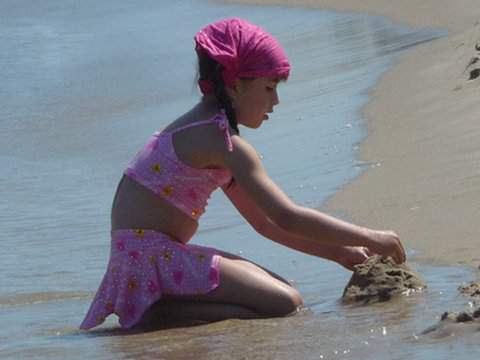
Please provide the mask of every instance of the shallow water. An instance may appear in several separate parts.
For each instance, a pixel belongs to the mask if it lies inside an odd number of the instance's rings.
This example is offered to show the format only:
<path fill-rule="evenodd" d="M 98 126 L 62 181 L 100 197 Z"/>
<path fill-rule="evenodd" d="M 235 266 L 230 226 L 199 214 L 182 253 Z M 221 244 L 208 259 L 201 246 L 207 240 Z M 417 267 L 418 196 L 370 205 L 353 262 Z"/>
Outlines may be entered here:
<path fill-rule="evenodd" d="M 417 269 L 423 274 L 429 286 L 425 291 L 385 303 L 367 306 L 344 306 L 338 301 L 342 287 L 348 279 L 345 272 L 334 272 L 333 265 L 322 269 L 330 274 L 317 278 L 307 275 L 297 284 L 304 295 L 308 309 L 290 318 L 245 321 L 233 320 L 206 325 L 136 333 L 116 330 L 113 320 L 109 325 L 87 333 L 76 330 L 72 321 L 78 311 L 85 306 L 85 295 L 65 294 L 57 299 L 37 299 L 31 302 L 3 305 L 1 319 L 3 324 L 16 324 L 5 338 L 9 344 L 2 350 L 2 358 L 14 359 L 27 358 L 55 358 L 82 359 L 90 357 L 102 359 L 208 359 L 289 359 L 293 358 L 310 359 L 405 359 L 410 357 L 420 359 L 469 358 L 477 351 L 478 329 L 463 330 L 464 325 L 460 324 L 447 333 L 421 335 L 422 331 L 437 322 L 442 310 L 459 310 L 465 308 L 468 299 L 456 294 L 455 285 L 472 276 L 472 271 L 460 268 L 444 268 L 416 265 Z"/>
<path fill-rule="evenodd" d="M 260 131 L 242 131 L 262 155 L 269 173 L 293 199 L 310 206 L 320 206 L 327 197 L 370 165 L 356 162 L 357 143 L 366 135 L 357 111 L 367 101 L 367 90 L 389 66 L 395 53 L 439 35 L 443 32 L 400 28 L 381 18 L 278 7 L 223 6 L 199 1 L 151 2 L 48 0 L 34 5 L 29 0 L 0 1 L 0 67 L 2 71 L 0 118 L 0 184 L 3 190 L 0 200 L 1 239 L 5 250 L 0 253 L 0 323 L 0 358 L 5 359 L 37 358 L 42 359 L 87 358 L 108 359 L 197 358 L 358 358 L 404 358 L 405 354 L 422 354 L 422 358 L 441 358 L 448 353 L 460 359 L 472 353 L 473 336 L 416 339 L 413 335 L 434 323 L 442 312 L 464 306 L 466 299 L 456 296 L 456 286 L 474 276 L 468 269 L 430 267 L 413 262 L 430 286 L 427 292 L 387 304 L 361 308 L 342 307 L 337 301 L 350 274 L 336 265 L 293 252 L 258 238 L 218 192 L 213 196 L 196 241 L 246 256 L 292 280 L 304 295 L 309 310 L 291 318 L 255 321 L 228 321 L 206 326 L 133 334 L 109 330 L 116 323 L 113 317 L 103 330 L 86 333 L 76 331 L 104 271 L 108 255 L 109 212 L 115 186 L 126 163 L 152 133 L 199 99 L 194 84 L 193 33 L 206 23 L 227 16 L 242 16 L 262 25 L 280 39 L 294 65 L 292 76 L 280 89 L 282 104 Z"/>

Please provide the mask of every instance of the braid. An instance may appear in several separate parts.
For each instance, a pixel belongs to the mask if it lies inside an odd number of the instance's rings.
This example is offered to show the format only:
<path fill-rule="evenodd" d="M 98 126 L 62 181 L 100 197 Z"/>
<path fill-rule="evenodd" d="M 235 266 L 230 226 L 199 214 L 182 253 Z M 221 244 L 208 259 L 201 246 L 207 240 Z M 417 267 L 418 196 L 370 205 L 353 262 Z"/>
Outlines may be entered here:
<path fill-rule="evenodd" d="M 199 80 L 205 80 L 211 82 L 213 86 L 213 94 L 217 101 L 218 106 L 222 109 L 224 109 L 230 126 L 239 133 L 238 125 L 232 101 L 226 90 L 223 78 L 223 66 L 205 54 L 199 52 L 198 57 L 199 63 Z"/>
<path fill-rule="evenodd" d="M 214 84 L 214 94 L 217 99 L 219 106 L 224 109 L 228 120 L 231 127 L 239 133 L 238 125 L 235 114 L 232 101 L 226 90 L 223 81 Z"/>

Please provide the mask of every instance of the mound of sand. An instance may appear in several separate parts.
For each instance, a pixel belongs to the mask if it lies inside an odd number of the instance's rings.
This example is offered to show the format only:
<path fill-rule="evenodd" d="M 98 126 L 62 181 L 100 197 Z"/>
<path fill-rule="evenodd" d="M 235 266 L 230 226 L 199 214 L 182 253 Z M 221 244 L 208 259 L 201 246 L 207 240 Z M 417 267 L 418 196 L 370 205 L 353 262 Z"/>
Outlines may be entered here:
<path fill-rule="evenodd" d="M 384 258 L 377 255 L 370 257 L 365 263 L 355 266 L 354 272 L 343 293 L 342 300 L 345 303 L 352 303 L 359 302 L 364 304 L 387 301 L 393 296 L 396 295 L 408 293 L 422 289 L 426 287 L 425 283 L 416 272 L 414 272 L 407 264 L 397 264 L 391 257 Z"/>
<path fill-rule="evenodd" d="M 471 299 L 470 305 L 470 309 L 460 312 L 446 312 L 442 314 L 440 321 L 445 321 L 461 323 L 473 321 L 480 321 L 480 284 L 473 281 L 465 285 L 462 285 L 458 287 L 459 292 L 467 296 Z"/>
<path fill-rule="evenodd" d="M 458 291 L 459 289 L 459 292 L 472 298 L 473 298 L 474 301 L 479 302 L 480 302 L 480 284 L 476 282 L 473 281 L 469 283 L 468 284 L 459 286 Z"/>
<path fill-rule="evenodd" d="M 448 336 L 457 332 L 458 330 L 458 324 L 462 324 L 463 328 L 466 332 L 479 330 L 478 325 L 480 322 L 480 284 L 473 281 L 469 283 L 458 287 L 459 292 L 464 295 L 468 296 L 471 300 L 468 308 L 464 311 L 452 312 L 454 311 L 447 311 L 442 314 L 438 322 L 424 330 L 421 334 L 424 335 Z"/>
<path fill-rule="evenodd" d="M 478 320 L 480 320 L 480 308 L 478 308 L 478 309 L 459 312 L 444 312 L 441 317 L 441 321 L 447 321 L 460 323 L 473 321 L 477 319 Z"/>

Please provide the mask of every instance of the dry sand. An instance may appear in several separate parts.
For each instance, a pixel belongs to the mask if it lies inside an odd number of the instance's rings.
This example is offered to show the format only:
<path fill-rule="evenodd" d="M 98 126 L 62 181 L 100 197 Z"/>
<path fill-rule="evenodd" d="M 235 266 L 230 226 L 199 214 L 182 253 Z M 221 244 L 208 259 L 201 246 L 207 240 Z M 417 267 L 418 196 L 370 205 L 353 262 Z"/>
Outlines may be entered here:
<path fill-rule="evenodd" d="M 371 90 L 371 102 L 362 110 L 367 119 L 369 135 L 361 146 L 360 159 L 375 165 L 332 198 L 325 207 L 328 212 L 347 214 L 350 220 L 370 227 L 397 231 L 406 246 L 417 250 L 416 260 L 442 264 L 463 264 L 478 266 L 480 259 L 480 78 L 469 80 L 470 75 L 480 71 L 480 61 L 467 67 L 471 60 L 480 55 L 475 46 L 480 44 L 480 8 L 478 0 L 405 0 L 401 1 L 371 0 L 360 1 L 350 0 L 238 0 L 237 3 L 304 5 L 332 10 L 365 12 L 370 14 L 387 16 L 402 24 L 423 27 L 440 27 L 449 30 L 449 36 L 414 48 L 400 56 L 395 65 Z"/>

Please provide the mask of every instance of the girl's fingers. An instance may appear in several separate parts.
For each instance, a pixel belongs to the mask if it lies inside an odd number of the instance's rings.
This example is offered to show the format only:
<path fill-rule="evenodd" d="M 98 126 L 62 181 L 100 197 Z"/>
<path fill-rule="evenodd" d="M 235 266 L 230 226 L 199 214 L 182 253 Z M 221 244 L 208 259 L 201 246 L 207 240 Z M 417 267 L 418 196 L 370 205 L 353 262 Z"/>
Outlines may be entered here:
<path fill-rule="evenodd" d="M 400 252 L 400 261 L 399 265 L 400 264 L 404 263 L 407 259 L 407 255 L 405 253 L 405 249 L 400 241 L 399 240 Z"/>
<path fill-rule="evenodd" d="M 371 250 L 367 247 L 363 248 L 365 249 L 365 253 L 366 253 L 368 257 L 375 255 L 377 254 Z"/>
<path fill-rule="evenodd" d="M 396 255 L 395 258 L 394 258 L 397 263 L 400 264 L 404 263 L 406 261 L 406 257 L 405 252 L 402 246 L 400 244 L 400 247 L 398 251 L 394 254 Z"/>

